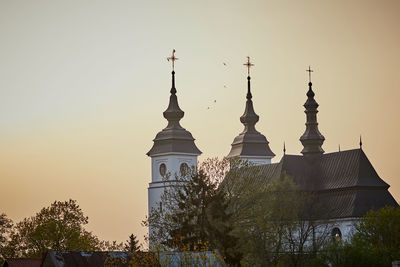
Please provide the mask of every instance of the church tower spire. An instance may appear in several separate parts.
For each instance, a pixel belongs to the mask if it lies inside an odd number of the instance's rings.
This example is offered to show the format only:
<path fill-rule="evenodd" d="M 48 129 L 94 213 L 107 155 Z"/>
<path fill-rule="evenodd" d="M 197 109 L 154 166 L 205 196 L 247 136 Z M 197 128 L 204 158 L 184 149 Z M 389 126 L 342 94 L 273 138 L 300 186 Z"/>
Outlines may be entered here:
<path fill-rule="evenodd" d="M 247 68 L 248 75 L 247 78 L 247 90 L 245 110 L 243 114 L 240 118 L 241 123 L 244 125 L 244 130 L 234 140 L 232 144 L 231 150 L 227 157 L 230 158 L 237 156 L 254 164 L 258 165 L 271 163 L 271 160 L 275 155 L 269 147 L 269 143 L 264 135 L 263 135 L 255 129 L 255 125 L 259 120 L 259 116 L 255 113 L 252 100 L 251 85 L 250 68 L 255 65 L 251 63 L 249 57 L 247 57 L 247 62 L 244 64 Z"/>
<path fill-rule="evenodd" d="M 175 49 L 174 49 L 171 57 L 166 58 L 172 62 L 172 86 L 170 91 L 170 95 L 168 107 L 163 113 L 164 118 L 168 120 L 168 125 L 160 132 L 156 136 L 154 140 L 154 144 L 150 151 L 146 154 L 151 157 L 156 155 L 174 153 L 183 153 L 187 154 L 200 155 L 201 151 L 197 148 L 194 142 L 195 139 L 193 138 L 191 133 L 182 127 L 179 122 L 184 116 L 184 111 L 182 111 L 178 104 L 177 94 L 176 96 L 177 91 L 175 87 L 175 79 L 174 62 L 179 59 L 175 57 Z"/>
<path fill-rule="evenodd" d="M 324 153 L 324 150 L 322 149 L 322 145 L 325 139 L 323 135 L 319 132 L 318 128 L 317 115 L 318 111 L 317 109 L 319 105 L 314 98 L 315 94 L 312 89 L 311 74 L 314 71 L 309 67 L 308 71 L 309 73 L 309 84 L 308 82 L 309 89 L 307 93 L 307 100 L 305 104 L 304 104 L 306 116 L 306 129 L 304 133 L 300 138 L 300 140 L 304 147 L 301 153 L 312 161 L 314 160 Z"/>

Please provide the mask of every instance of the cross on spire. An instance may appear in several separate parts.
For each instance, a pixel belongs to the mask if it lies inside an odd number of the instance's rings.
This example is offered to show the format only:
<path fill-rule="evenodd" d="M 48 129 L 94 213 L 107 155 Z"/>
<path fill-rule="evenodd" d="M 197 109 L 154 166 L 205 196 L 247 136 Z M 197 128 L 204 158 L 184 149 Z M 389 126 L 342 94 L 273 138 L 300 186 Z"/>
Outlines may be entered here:
<path fill-rule="evenodd" d="M 247 66 L 248 70 L 248 76 L 250 76 L 250 68 L 255 65 L 250 62 L 250 58 L 251 57 L 247 56 L 247 62 L 243 64 L 243 65 Z"/>
<path fill-rule="evenodd" d="M 174 62 L 179 59 L 176 57 L 175 56 L 175 49 L 173 49 L 171 57 L 168 57 L 167 60 L 170 61 L 171 59 L 172 63 L 172 69 L 174 72 Z"/>
<path fill-rule="evenodd" d="M 313 72 L 313 71 L 310 66 L 309 67 L 306 71 L 309 72 L 309 81 L 311 84 L 311 72 Z"/>

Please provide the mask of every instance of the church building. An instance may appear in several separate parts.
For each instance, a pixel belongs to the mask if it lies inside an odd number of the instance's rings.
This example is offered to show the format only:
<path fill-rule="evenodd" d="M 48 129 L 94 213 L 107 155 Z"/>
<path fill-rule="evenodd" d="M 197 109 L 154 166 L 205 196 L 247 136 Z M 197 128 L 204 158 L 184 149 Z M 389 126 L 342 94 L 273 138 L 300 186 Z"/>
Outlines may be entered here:
<path fill-rule="evenodd" d="M 284 147 L 284 154 L 278 163 L 271 163 L 271 159 L 276 155 L 271 151 L 267 138 L 261 133 L 256 130 L 255 125 L 259 120 L 259 116 L 255 113 L 252 100 L 250 70 L 251 65 L 249 57 L 246 65 L 248 69 L 246 102 L 244 114 L 239 118 L 245 129 L 234 138 L 228 158 L 238 157 L 251 163 L 261 170 L 263 179 L 259 183 L 266 183 L 287 175 L 292 178 L 294 182 L 300 190 L 314 192 L 320 205 L 325 209 L 331 223 L 332 234 L 347 239 L 350 235 L 355 223 L 371 209 L 379 209 L 386 206 L 399 206 L 388 190 L 389 185 L 381 179 L 362 149 L 362 143 L 360 137 L 360 147 L 356 149 L 327 153 L 323 150 L 322 146 L 325 139 L 318 129 L 317 115 L 319 106 L 314 98 L 315 94 L 312 88 L 311 77 L 308 86 L 307 99 L 304 105 L 306 116 L 306 130 L 300 138 L 303 148 L 300 155 L 288 155 Z M 197 166 L 197 157 L 202 153 L 196 146 L 192 134 L 181 126 L 179 122 L 184 115 L 178 104 L 176 93 L 174 63 L 176 59 L 174 50 L 172 55 L 169 59 L 173 64 L 171 93 L 168 108 L 163 114 L 168 122 L 168 126 L 157 134 L 152 148 L 147 154 L 151 159 L 152 180 L 148 189 L 148 209 L 150 214 L 152 208 L 159 208 L 161 195 L 165 187 L 173 186 L 173 178 L 168 184 L 162 180 L 168 172 L 172 175 L 182 173 L 192 166 Z M 151 225 L 149 232 L 151 236 Z M 312 70 L 309 68 L 310 75 Z"/>

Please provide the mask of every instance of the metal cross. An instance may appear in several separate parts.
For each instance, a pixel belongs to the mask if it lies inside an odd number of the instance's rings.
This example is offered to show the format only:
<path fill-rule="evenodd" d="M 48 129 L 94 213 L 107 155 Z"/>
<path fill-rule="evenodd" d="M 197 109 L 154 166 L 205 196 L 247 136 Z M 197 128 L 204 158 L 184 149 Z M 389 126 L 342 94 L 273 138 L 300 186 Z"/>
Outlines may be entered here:
<path fill-rule="evenodd" d="M 250 58 L 251 57 L 247 56 L 247 62 L 243 64 L 243 65 L 247 66 L 248 70 L 248 76 L 250 76 L 250 68 L 255 65 L 250 62 Z"/>
<path fill-rule="evenodd" d="M 170 61 L 171 59 L 172 63 L 172 69 L 174 72 L 174 62 L 179 59 L 175 57 L 175 50 L 174 48 L 171 56 L 172 57 L 168 57 L 167 60 Z"/>
<path fill-rule="evenodd" d="M 313 69 L 312 71 L 310 65 L 308 69 L 308 70 L 305 71 L 309 72 L 309 82 L 311 82 L 311 72 L 313 72 Z"/>

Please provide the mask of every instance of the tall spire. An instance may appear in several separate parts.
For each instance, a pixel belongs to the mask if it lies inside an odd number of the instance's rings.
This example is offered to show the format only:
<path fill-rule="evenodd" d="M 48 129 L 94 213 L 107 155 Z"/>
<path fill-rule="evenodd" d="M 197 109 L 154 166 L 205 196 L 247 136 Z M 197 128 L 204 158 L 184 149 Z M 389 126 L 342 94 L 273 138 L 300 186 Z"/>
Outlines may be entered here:
<path fill-rule="evenodd" d="M 285 156 L 286 153 L 286 146 L 284 141 L 283 148 L 283 152 Z"/>
<path fill-rule="evenodd" d="M 241 123 L 244 125 L 244 129 L 234 140 L 232 144 L 231 150 L 227 157 L 229 158 L 238 156 L 244 159 L 247 159 L 257 164 L 263 164 L 270 163 L 270 161 L 275 155 L 269 147 L 269 143 L 264 135 L 263 135 L 255 129 L 255 124 L 259 121 L 259 116 L 255 113 L 252 100 L 251 85 L 250 68 L 255 65 L 250 62 L 250 57 L 247 57 L 247 62 L 243 64 L 247 67 L 247 88 L 246 103 L 245 110 L 243 114 L 240 118 Z"/>
<path fill-rule="evenodd" d="M 175 57 L 175 50 L 174 48 L 171 57 L 168 57 L 167 60 L 172 62 L 172 86 L 170 92 L 171 94 L 168 108 L 164 111 L 163 116 L 168 120 L 168 124 L 167 128 L 182 128 L 179 123 L 180 119 L 184 117 L 184 113 L 180 108 L 178 104 L 177 95 L 176 97 L 175 79 L 174 62 L 179 59 Z"/>
<path fill-rule="evenodd" d="M 309 74 L 309 84 L 308 82 L 309 89 L 307 93 L 307 100 L 305 104 L 304 104 L 306 116 L 306 129 L 304 133 L 300 138 L 300 140 L 304 147 L 301 153 L 305 156 L 312 160 L 316 159 L 320 155 L 324 153 L 324 150 L 322 149 L 322 145 L 325 139 L 323 135 L 319 132 L 318 128 L 317 115 L 318 111 L 317 109 L 319 105 L 314 98 L 315 95 L 312 89 L 311 74 L 314 71 L 310 68 L 306 71 L 310 73 Z"/>
<path fill-rule="evenodd" d="M 194 143 L 194 139 L 191 133 L 182 127 L 179 122 L 184 117 L 184 113 L 179 107 L 176 93 L 177 93 L 175 86 L 175 79 L 174 62 L 179 59 L 175 57 L 175 49 L 174 49 L 171 56 L 166 59 L 172 62 L 172 85 L 170 93 L 169 103 L 167 109 L 163 113 L 164 118 L 168 120 L 168 126 L 165 128 L 156 135 L 153 146 L 147 154 L 147 155 L 151 157 L 164 154 L 173 153 L 183 153 L 187 155 L 199 155 L 201 152 Z"/>
<path fill-rule="evenodd" d="M 359 144 L 361 150 L 362 148 L 362 144 L 363 146 L 362 140 L 361 133 L 360 135 Z"/>

